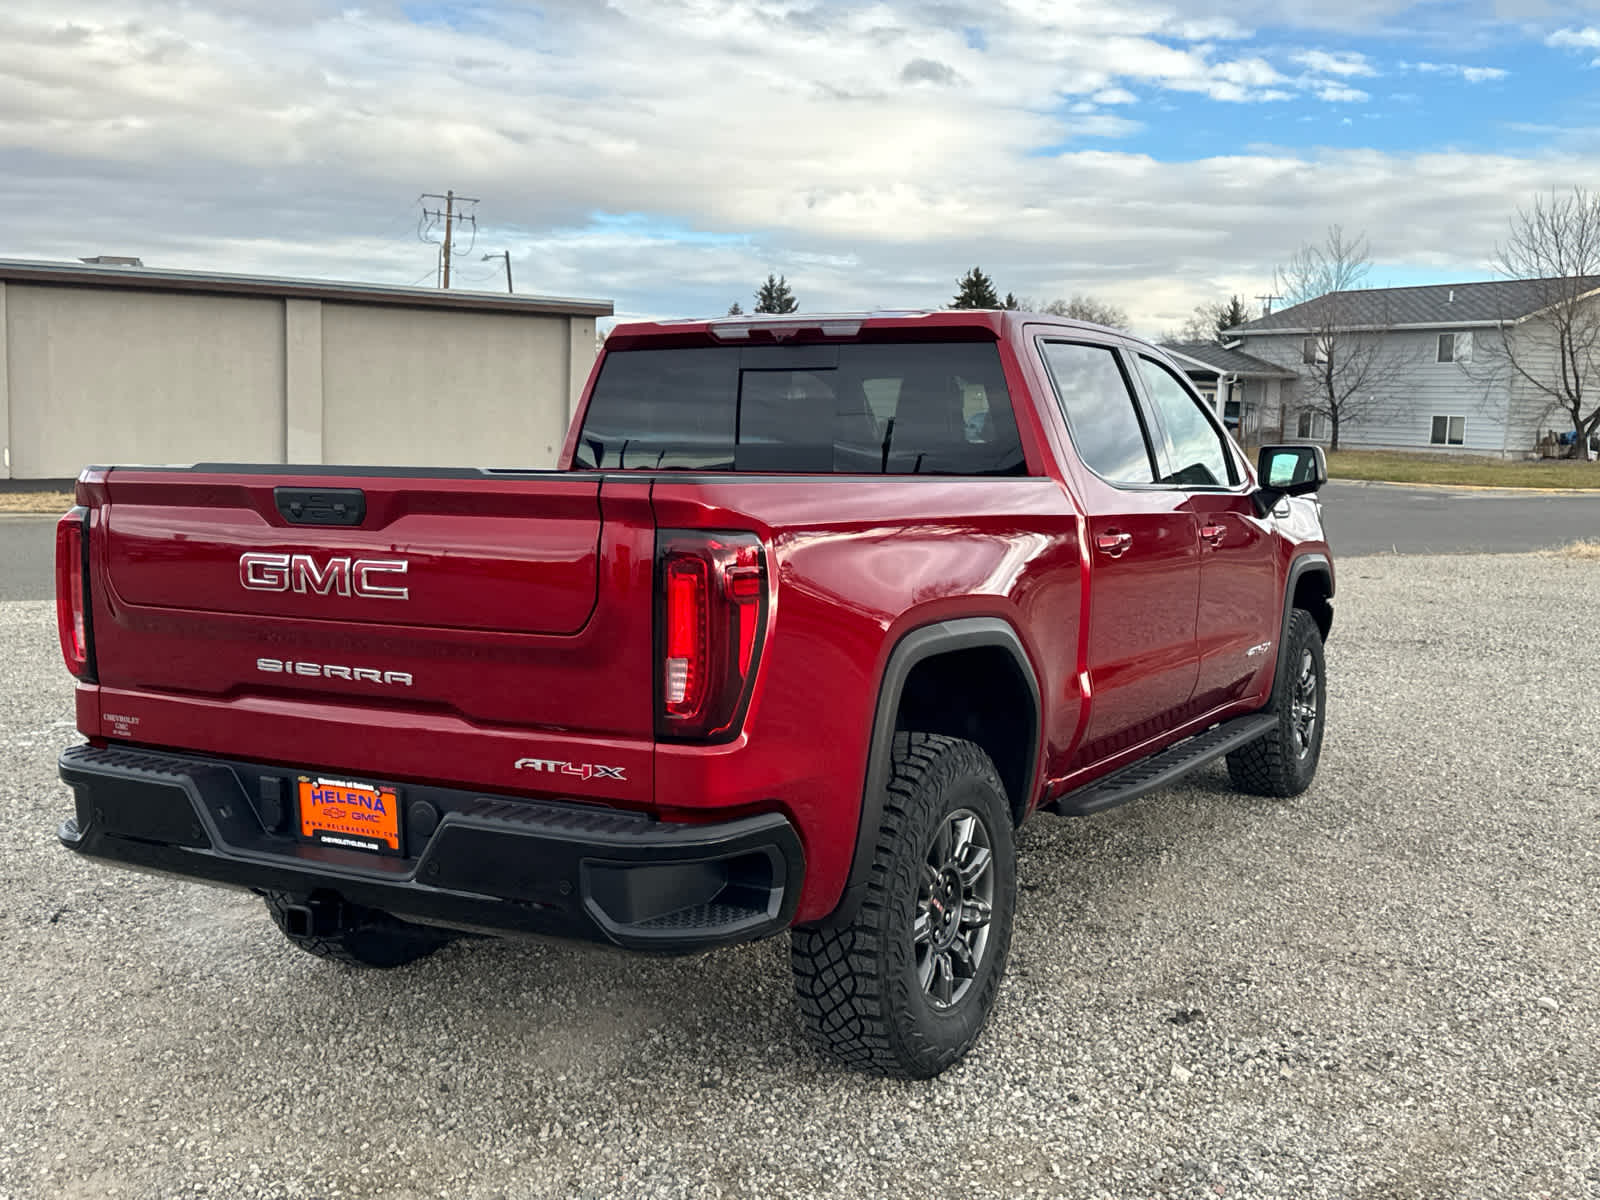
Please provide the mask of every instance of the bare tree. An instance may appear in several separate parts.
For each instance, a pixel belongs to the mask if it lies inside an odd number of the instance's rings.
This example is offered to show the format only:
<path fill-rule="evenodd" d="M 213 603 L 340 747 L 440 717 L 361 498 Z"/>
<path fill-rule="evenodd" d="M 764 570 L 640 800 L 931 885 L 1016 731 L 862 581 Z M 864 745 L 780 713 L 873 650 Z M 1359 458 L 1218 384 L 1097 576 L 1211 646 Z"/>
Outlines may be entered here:
<path fill-rule="evenodd" d="M 1241 298 L 1235 295 L 1226 301 L 1204 302 L 1195 306 L 1190 316 L 1178 327 L 1165 333 L 1160 340 L 1164 342 L 1222 342 L 1226 331 L 1251 319 Z"/>
<path fill-rule="evenodd" d="M 1215 318 L 1220 305 L 1208 303 L 1197 304 L 1191 314 L 1181 325 L 1163 331 L 1158 341 L 1165 343 L 1187 343 L 1214 342 L 1218 340 Z"/>
<path fill-rule="evenodd" d="M 1373 418 L 1389 405 L 1388 391 L 1402 370 L 1408 357 L 1389 335 L 1393 325 L 1384 295 L 1363 286 L 1371 265 L 1365 234 L 1348 240 L 1339 225 L 1330 226 L 1324 242 L 1304 245 L 1275 275 L 1274 290 L 1291 305 L 1303 306 L 1304 325 L 1301 409 L 1323 416 L 1329 422 L 1331 451 L 1339 450 L 1341 430 Z"/>
<path fill-rule="evenodd" d="M 1507 241 L 1496 248 L 1495 270 L 1509 279 L 1528 280 L 1531 293 L 1517 305 L 1521 312 L 1500 321 L 1492 353 L 1533 395 L 1546 401 L 1546 412 L 1559 409 L 1571 423 L 1574 435 L 1571 456 L 1586 458 L 1588 441 L 1600 428 L 1600 195 L 1579 187 L 1567 196 L 1536 197 L 1531 209 L 1518 209 Z"/>
<path fill-rule="evenodd" d="M 1022 306 L 1027 309 L 1124 330 L 1129 329 L 1129 319 L 1126 311 L 1112 304 L 1084 294 L 1075 294 L 1069 299 L 1054 299 L 1038 309 L 1033 309 L 1032 301 L 1022 300 Z"/>

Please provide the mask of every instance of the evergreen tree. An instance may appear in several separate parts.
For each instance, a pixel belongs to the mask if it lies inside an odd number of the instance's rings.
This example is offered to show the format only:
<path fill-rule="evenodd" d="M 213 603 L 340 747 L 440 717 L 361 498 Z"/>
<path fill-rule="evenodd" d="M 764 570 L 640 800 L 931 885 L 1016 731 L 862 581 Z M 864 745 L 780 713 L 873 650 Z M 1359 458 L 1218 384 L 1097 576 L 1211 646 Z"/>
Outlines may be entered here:
<path fill-rule="evenodd" d="M 1243 324 L 1251 319 L 1247 309 L 1239 296 L 1233 295 L 1227 303 L 1219 309 L 1216 319 L 1216 327 L 1219 337 L 1227 330 L 1235 326 Z"/>
<path fill-rule="evenodd" d="M 989 277 L 983 273 L 976 265 L 970 272 L 958 281 L 958 292 L 950 306 L 956 309 L 991 309 L 1000 307 L 999 298 Z"/>
<path fill-rule="evenodd" d="M 1008 292 L 1005 297 L 1001 307 L 1007 310 L 1017 310 L 1022 307 L 1021 303 L 1012 292 Z"/>
<path fill-rule="evenodd" d="M 739 303 L 736 301 L 732 303 L 727 311 L 727 316 L 732 316 L 743 315 L 743 310 Z"/>
<path fill-rule="evenodd" d="M 754 312 L 760 314 L 784 314 L 796 312 L 799 306 L 786 281 L 786 277 L 780 275 L 775 278 L 771 273 L 755 295 L 756 301 Z"/>

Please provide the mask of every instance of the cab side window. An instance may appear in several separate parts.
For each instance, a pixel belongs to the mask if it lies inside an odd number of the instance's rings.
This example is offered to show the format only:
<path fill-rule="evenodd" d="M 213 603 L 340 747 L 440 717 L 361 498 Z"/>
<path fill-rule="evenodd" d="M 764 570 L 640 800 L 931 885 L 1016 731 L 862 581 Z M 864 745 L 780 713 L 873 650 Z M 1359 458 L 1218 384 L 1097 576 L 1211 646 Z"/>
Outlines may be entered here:
<path fill-rule="evenodd" d="M 1042 355 L 1055 388 L 1071 438 L 1081 460 L 1097 475 L 1114 484 L 1152 485 L 1157 477 L 1151 447 L 1133 395 L 1112 348 L 1106 346 L 1060 342 L 1043 342 Z"/>
<path fill-rule="evenodd" d="M 1139 374 L 1164 426 L 1165 449 L 1170 471 L 1160 482 L 1185 487 L 1226 487 L 1238 481 L 1233 457 L 1229 454 L 1223 436 L 1201 409 L 1201 401 L 1188 391 L 1166 366 L 1141 354 L 1136 360 Z"/>

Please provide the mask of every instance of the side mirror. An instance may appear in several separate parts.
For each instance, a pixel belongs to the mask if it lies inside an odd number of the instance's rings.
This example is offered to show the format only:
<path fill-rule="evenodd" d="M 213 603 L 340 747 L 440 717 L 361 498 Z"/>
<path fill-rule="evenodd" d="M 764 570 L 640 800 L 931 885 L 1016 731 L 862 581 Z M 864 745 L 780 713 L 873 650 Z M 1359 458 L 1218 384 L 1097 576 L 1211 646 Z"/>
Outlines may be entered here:
<path fill-rule="evenodd" d="M 1258 491 L 1253 495 L 1258 516 L 1265 517 L 1283 497 L 1315 493 L 1328 480 L 1326 460 L 1322 447 L 1314 445 L 1279 445 L 1261 447 L 1258 455 L 1257 474 Z"/>

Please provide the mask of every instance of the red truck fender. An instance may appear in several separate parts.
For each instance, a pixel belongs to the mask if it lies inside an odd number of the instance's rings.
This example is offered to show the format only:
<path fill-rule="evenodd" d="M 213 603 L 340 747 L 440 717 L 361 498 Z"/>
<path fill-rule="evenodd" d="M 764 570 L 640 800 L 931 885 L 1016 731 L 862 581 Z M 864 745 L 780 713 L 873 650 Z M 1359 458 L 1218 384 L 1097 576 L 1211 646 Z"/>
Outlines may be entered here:
<path fill-rule="evenodd" d="M 865 892 L 890 771 L 890 750 L 907 687 L 917 667 L 947 655 L 985 650 L 1009 666 L 1014 677 L 1014 700 L 1020 700 L 1027 713 L 1020 722 L 1006 722 L 1016 744 L 987 747 L 1007 788 L 1015 822 L 1020 824 L 1039 788 L 1042 705 L 1037 677 L 1019 634 L 1008 622 L 994 616 L 947 620 L 915 628 L 904 634 L 891 650 L 879 686 L 851 868 L 846 887 L 835 910 L 816 925 L 821 928 L 837 928 L 849 923 L 855 916 Z M 947 732 L 969 738 L 967 731 L 933 729 L 920 732 Z"/>

